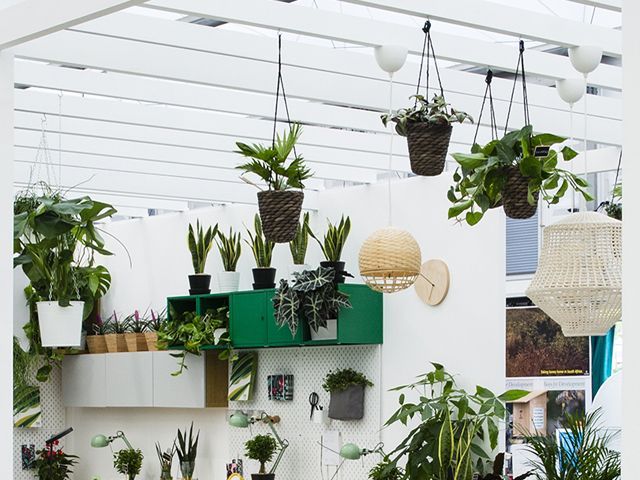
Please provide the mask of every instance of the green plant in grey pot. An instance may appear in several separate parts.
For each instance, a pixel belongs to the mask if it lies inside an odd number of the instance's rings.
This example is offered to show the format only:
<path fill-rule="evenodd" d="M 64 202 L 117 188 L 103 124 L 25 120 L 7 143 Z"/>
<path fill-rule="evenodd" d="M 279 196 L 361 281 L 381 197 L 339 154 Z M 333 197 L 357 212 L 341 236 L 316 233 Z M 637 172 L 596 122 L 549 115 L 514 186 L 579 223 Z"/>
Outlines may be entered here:
<path fill-rule="evenodd" d="M 217 274 L 219 290 L 221 292 L 233 292 L 239 290 L 240 273 L 236 271 L 238 262 L 242 253 L 241 244 L 241 236 L 239 232 L 234 232 L 230 226 L 228 236 L 221 231 L 219 231 L 216 239 L 216 243 L 218 248 L 223 265 L 224 271 Z"/>
<path fill-rule="evenodd" d="M 172 466 L 173 460 L 176 450 L 175 440 L 171 447 L 164 451 L 158 441 L 155 445 L 156 451 L 160 465 L 160 480 L 173 480 L 172 473 Z"/>
<path fill-rule="evenodd" d="M 311 269 L 305 262 L 309 238 L 311 231 L 309 224 L 309 212 L 305 212 L 301 221 L 297 227 L 294 239 L 289 244 L 289 246 L 293 262 L 293 266 L 291 268 L 291 275 L 295 272 L 300 272 Z"/>
<path fill-rule="evenodd" d="M 206 294 L 210 293 L 210 286 L 211 276 L 204 273 L 205 268 L 208 256 L 213 245 L 214 240 L 218 232 L 218 227 L 217 223 L 214 227 L 209 227 L 204 231 L 198 220 L 195 229 L 191 223 L 189 226 L 187 239 L 191 257 L 194 274 L 189 276 L 190 289 L 189 291 L 190 295 Z"/>
<path fill-rule="evenodd" d="M 350 218 L 342 216 L 340 221 L 336 226 L 329 221 L 327 231 L 324 236 L 323 241 L 321 241 L 310 231 L 309 233 L 321 247 L 325 260 L 319 263 L 322 267 L 331 268 L 335 271 L 335 283 L 345 283 L 345 276 L 353 277 L 345 271 L 345 262 L 341 260 L 342 252 L 345 244 L 350 232 L 351 226 Z"/>
<path fill-rule="evenodd" d="M 254 290 L 265 289 L 270 289 L 275 287 L 275 281 L 276 269 L 271 267 L 272 257 L 275 243 L 267 239 L 263 234 L 262 225 L 260 217 L 257 213 L 254 218 L 254 233 L 247 229 L 250 241 L 244 240 L 251 248 L 257 266 L 252 271 L 254 280 L 253 287 Z"/>
<path fill-rule="evenodd" d="M 184 433 L 178 428 L 176 452 L 178 456 L 180 464 L 180 468 L 183 480 L 192 480 L 195 467 L 199 437 L 199 430 L 195 438 L 193 435 L 193 423 L 192 421 L 189 431 L 185 429 Z"/>
<path fill-rule="evenodd" d="M 335 370 L 329 372 L 326 376 L 323 383 L 323 389 L 330 393 L 329 418 L 337 420 L 359 420 L 363 418 L 364 414 L 364 406 L 365 388 L 373 386 L 373 383 L 362 373 L 349 368 Z"/>
<path fill-rule="evenodd" d="M 271 462 L 278 449 L 278 445 L 275 439 L 270 435 L 258 435 L 245 443 L 245 454 L 247 457 L 260 463 L 260 468 L 258 474 L 252 474 L 252 480 L 274 480 L 275 476 L 275 465 L 267 474 L 266 463 Z"/>
<path fill-rule="evenodd" d="M 142 466 L 143 454 L 140 449 L 123 449 L 114 454 L 114 467 L 118 473 L 126 475 L 128 480 L 134 480 L 135 478 L 140 472 Z"/>

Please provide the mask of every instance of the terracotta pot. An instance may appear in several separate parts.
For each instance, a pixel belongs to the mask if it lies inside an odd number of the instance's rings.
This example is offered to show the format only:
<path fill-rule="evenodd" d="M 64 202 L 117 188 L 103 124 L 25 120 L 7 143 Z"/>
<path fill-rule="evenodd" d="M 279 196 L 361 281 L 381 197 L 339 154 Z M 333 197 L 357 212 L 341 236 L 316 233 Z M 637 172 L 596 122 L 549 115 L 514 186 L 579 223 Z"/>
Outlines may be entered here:
<path fill-rule="evenodd" d="M 86 340 L 87 346 L 89 353 L 93 354 L 102 353 L 107 353 L 107 347 L 104 335 L 87 335 Z"/>

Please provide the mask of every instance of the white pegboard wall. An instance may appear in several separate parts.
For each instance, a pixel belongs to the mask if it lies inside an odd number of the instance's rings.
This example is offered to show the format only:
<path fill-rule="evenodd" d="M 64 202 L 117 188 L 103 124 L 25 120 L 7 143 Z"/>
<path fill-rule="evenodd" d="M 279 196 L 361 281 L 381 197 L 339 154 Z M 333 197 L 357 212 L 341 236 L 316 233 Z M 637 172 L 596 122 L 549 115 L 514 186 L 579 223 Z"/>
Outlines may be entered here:
<path fill-rule="evenodd" d="M 22 470 L 21 449 L 21 444 L 34 444 L 36 450 L 43 448 L 45 440 L 65 429 L 65 410 L 62 402 L 61 379 L 61 369 L 54 366 L 48 381 L 43 383 L 32 380 L 32 384 L 40 387 L 40 391 L 42 414 L 42 426 L 38 428 L 13 428 L 13 480 L 30 480 L 35 479 L 34 470 Z M 64 440 L 61 440 L 61 445 L 64 445 Z"/>
<path fill-rule="evenodd" d="M 321 448 L 319 444 L 323 432 L 327 430 L 338 430 L 341 436 L 341 444 L 354 443 L 363 448 L 373 448 L 380 440 L 381 419 L 380 360 L 380 346 L 348 346 L 264 349 L 257 351 L 258 367 L 253 400 L 249 402 L 229 402 L 229 410 L 262 411 L 281 417 L 281 421 L 276 427 L 278 434 L 290 444 L 276 472 L 277 480 L 329 480 L 335 471 L 335 467 L 321 467 Z M 352 368 L 365 374 L 375 385 L 366 389 L 364 419 L 357 421 L 332 421 L 326 426 L 310 421 L 310 405 L 308 401 L 310 393 L 315 392 L 320 396 L 320 404 L 328 410 L 329 394 L 322 389 L 323 380 L 328 371 L 341 368 Z M 294 374 L 294 398 L 291 402 L 268 400 L 267 377 L 272 374 Z M 248 429 L 230 428 L 230 456 L 244 458 L 244 443 L 255 435 L 269 433 L 269 426 L 257 424 Z M 370 469 L 381 458 L 377 455 L 371 455 L 360 461 L 345 461 L 337 478 L 348 479 L 366 479 Z M 245 459 L 245 478 L 250 478 L 248 474 L 257 472 L 255 464 Z"/>

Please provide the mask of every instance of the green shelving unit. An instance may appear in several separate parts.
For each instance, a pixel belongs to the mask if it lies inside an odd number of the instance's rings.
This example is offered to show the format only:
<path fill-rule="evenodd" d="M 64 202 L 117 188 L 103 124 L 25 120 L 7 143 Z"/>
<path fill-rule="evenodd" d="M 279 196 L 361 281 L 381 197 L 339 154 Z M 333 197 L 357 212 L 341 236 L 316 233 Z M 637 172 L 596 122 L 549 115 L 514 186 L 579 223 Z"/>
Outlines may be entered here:
<path fill-rule="evenodd" d="M 169 297 L 167 301 L 168 311 L 174 310 L 179 313 L 193 311 L 203 315 L 207 310 L 225 305 L 229 305 L 229 333 L 233 347 L 239 349 L 299 346 L 354 345 L 383 344 L 383 301 L 382 294 L 373 291 L 365 285 L 355 284 L 341 284 L 338 288 L 349 295 L 354 308 L 341 310 L 338 317 L 337 338 L 329 340 L 312 340 L 308 326 L 302 322 L 294 338 L 286 326 L 279 328 L 275 321 L 273 306 L 271 300 L 275 293 L 273 289 L 210 294 L 206 295 Z M 212 346 L 203 349 L 217 349 L 222 347 Z"/>

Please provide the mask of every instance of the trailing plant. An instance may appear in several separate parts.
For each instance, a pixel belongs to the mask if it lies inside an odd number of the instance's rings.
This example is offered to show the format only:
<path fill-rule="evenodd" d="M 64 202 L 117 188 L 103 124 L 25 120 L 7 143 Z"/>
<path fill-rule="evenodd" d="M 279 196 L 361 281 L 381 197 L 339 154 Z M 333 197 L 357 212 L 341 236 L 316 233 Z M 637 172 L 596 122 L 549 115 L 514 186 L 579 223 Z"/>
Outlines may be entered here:
<path fill-rule="evenodd" d="M 140 472 L 142 466 L 143 454 L 141 450 L 137 449 L 123 449 L 114 454 L 114 467 L 118 473 L 127 475 L 128 480 L 134 480 L 135 478 Z"/>
<path fill-rule="evenodd" d="M 523 434 L 528 450 L 536 456 L 530 463 L 538 479 L 555 480 L 615 480 L 621 477 L 621 464 L 620 453 L 611 449 L 611 442 L 621 432 L 611 432 L 601 427 L 601 411 L 599 409 L 584 415 L 566 415 L 561 420 L 561 424 L 564 431 L 562 435 L 562 444 L 558 443 L 555 435 Z"/>
<path fill-rule="evenodd" d="M 294 239 L 289 244 L 290 251 L 295 265 L 301 265 L 305 263 L 306 251 L 307 253 L 309 235 L 311 231 L 309 224 L 309 213 L 305 211 L 302 221 L 298 225 Z"/>
<path fill-rule="evenodd" d="M 65 480 L 69 479 L 73 472 L 73 468 L 79 458 L 75 455 L 66 454 L 61 447 L 58 447 L 59 443 L 57 440 L 42 449 L 36 452 L 36 456 L 33 465 L 39 480 Z"/>
<path fill-rule="evenodd" d="M 188 244 L 192 259 L 194 274 L 200 274 L 204 273 L 206 262 L 214 241 L 214 239 L 218 233 L 218 227 L 217 223 L 214 227 L 208 227 L 206 231 L 201 227 L 198 219 L 196 226 L 195 231 L 192 224 L 189 225 L 188 236 Z"/>
<path fill-rule="evenodd" d="M 228 236 L 226 236 L 219 230 L 216 240 L 217 245 L 223 264 L 224 270 L 228 272 L 235 272 L 236 270 L 237 264 L 241 255 L 241 236 L 239 232 L 234 232 L 230 226 Z"/>
<path fill-rule="evenodd" d="M 279 133 L 272 145 L 268 146 L 257 144 L 250 145 L 237 141 L 238 153 L 250 159 L 247 163 L 235 167 L 244 171 L 241 178 L 251 184 L 257 186 L 257 185 L 243 176 L 248 173 L 254 174 L 266 183 L 268 190 L 281 191 L 292 189 L 303 189 L 305 180 L 312 176 L 311 171 L 306 167 L 303 157 L 295 153 L 295 146 L 300 137 L 302 127 L 298 124 L 292 124 L 282 137 Z M 289 160 L 291 153 L 294 153 L 294 158 Z"/>
<path fill-rule="evenodd" d="M 182 351 L 169 354 L 178 360 L 178 370 L 170 374 L 176 377 L 189 367 L 185 364 L 186 355 L 191 354 L 199 356 L 203 346 L 215 344 L 215 330 L 227 326 L 228 307 L 224 306 L 213 310 L 209 310 L 202 316 L 193 312 L 186 312 L 181 315 L 172 310 L 170 318 L 162 322 L 157 341 L 158 348 L 164 350 L 177 346 L 181 347 Z"/>
<path fill-rule="evenodd" d="M 277 451 L 278 447 L 276 440 L 270 435 L 258 435 L 245 443 L 245 455 L 249 458 L 258 461 L 260 464 L 259 474 L 266 474 L 266 463 L 270 462 Z"/>
<path fill-rule="evenodd" d="M 349 387 L 353 385 L 357 385 L 365 387 L 369 386 L 370 388 L 373 384 L 365 375 L 350 368 L 331 371 L 326 375 L 322 386 L 325 391 L 330 392 L 337 392 L 346 390 Z"/>
<path fill-rule="evenodd" d="M 350 232 L 351 226 L 350 218 L 347 215 L 346 219 L 342 216 L 339 224 L 335 225 L 328 221 L 328 227 L 322 243 L 310 230 L 309 234 L 317 241 L 321 248 L 326 260 L 332 262 L 339 262 L 341 258 L 343 248 Z"/>
<path fill-rule="evenodd" d="M 271 267 L 272 255 L 275 244 L 274 242 L 267 240 L 263 233 L 262 227 L 262 223 L 258 214 L 256 214 L 254 218 L 254 228 L 255 234 L 248 229 L 247 232 L 250 238 L 250 241 L 244 240 L 251 247 L 257 268 L 267 268 Z"/>
<path fill-rule="evenodd" d="M 399 423 L 405 426 L 419 422 L 389 455 L 391 466 L 404 465 L 405 478 L 427 478 L 431 480 L 471 480 L 475 472 L 484 475 L 490 456 L 484 444 L 487 440 L 490 450 L 496 450 L 501 422 L 507 420 L 507 412 L 504 402 L 512 402 L 524 396 L 529 392 L 512 390 L 497 396 L 486 388 L 477 385 L 475 393 L 469 393 L 457 386 L 453 377 L 442 365 L 434 363 L 434 370 L 419 376 L 415 383 L 394 388 L 393 391 L 402 391 L 399 397 L 400 407 L 384 425 L 388 426 Z"/>
<path fill-rule="evenodd" d="M 386 455 L 382 461 L 377 464 L 369 471 L 368 476 L 369 480 L 402 480 L 404 477 L 404 472 L 399 468 L 391 463 Z"/>
<path fill-rule="evenodd" d="M 197 451 L 200 431 L 198 429 L 197 435 L 193 437 L 193 422 L 192 422 L 187 435 L 187 430 L 182 431 L 178 428 L 177 437 L 177 441 L 176 452 L 181 464 L 186 462 L 191 463 L 195 462 L 197 455 Z"/>
<path fill-rule="evenodd" d="M 445 100 L 443 96 L 435 94 L 430 103 L 423 95 L 414 95 L 409 98 L 415 98 L 415 106 L 409 108 L 401 109 L 393 115 L 385 114 L 381 116 L 382 121 L 385 127 L 387 126 L 389 121 L 396 123 L 396 132 L 402 136 L 407 136 L 409 123 L 426 123 L 442 125 L 449 125 L 453 123 L 463 123 L 466 119 L 473 123 L 472 117 L 464 112 L 453 109 Z"/>
<path fill-rule="evenodd" d="M 161 474 L 160 476 L 161 480 L 166 480 L 171 479 L 171 475 L 172 465 L 173 459 L 176 452 L 176 444 L 174 439 L 173 445 L 164 452 L 159 442 L 155 444 L 156 451 L 160 465 Z"/>
<path fill-rule="evenodd" d="M 281 327 L 287 324 L 293 337 L 296 335 L 300 318 L 304 319 L 316 333 L 321 327 L 327 327 L 327 320 L 337 318 L 340 308 L 352 308 L 348 295 L 343 292 L 338 291 L 334 283 L 335 271 L 331 268 L 318 267 L 318 269 L 299 272 L 294 272 L 294 279 L 291 285 L 286 279 L 281 279 L 280 283 L 272 300 L 274 307 L 274 314 L 277 325 Z"/>
<path fill-rule="evenodd" d="M 565 162 L 572 159 L 578 154 L 567 145 L 558 152 L 548 147 L 564 142 L 566 138 L 547 133 L 533 135 L 532 126 L 528 125 L 519 130 L 510 132 L 498 140 L 494 140 L 483 146 L 474 143 L 470 154 L 458 153 L 451 154 L 459 165 L 453 176 L 454 185 L 449 189 L 447 196 L 452 205 L 448 212 L 448 216 L 475 226 L 482 218 L 485 212 L 500 205 L 510 167 L 517 167 L 519 171 L 528 181 L 528 202 L 533 206 L 536 202 L 538 192 L 548 204 L 556 204 L 565 194 L 569 187 L 581 193 L 586 200 L 594 199 L 589 193 L 587 181 L 567 170 L 558 167 L 559 155 Z"/>

